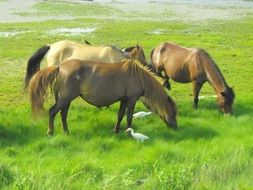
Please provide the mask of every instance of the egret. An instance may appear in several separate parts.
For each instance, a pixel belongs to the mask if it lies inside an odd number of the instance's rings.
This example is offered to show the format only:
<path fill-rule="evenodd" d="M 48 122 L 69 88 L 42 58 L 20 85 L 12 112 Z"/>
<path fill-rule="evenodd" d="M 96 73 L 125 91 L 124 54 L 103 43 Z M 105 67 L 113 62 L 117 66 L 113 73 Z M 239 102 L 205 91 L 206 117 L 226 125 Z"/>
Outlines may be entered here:
<path fill-rule="evenodd" d="M 142 134 L 138 133 L 134 133 L 134 130 L 132 128 L 128 128 L 126 131 L 126 132 L 130 132 L 131 136 L 138 141 L 141 141 L 142 142 L 150 138 Z"/>
<path fill-rule="evenodd" d="M 149 112 L 142 111 L 138 112 L 134 114 L 133 115 L 134 120 L 135 119 L 138 118 L 142 118 L 148 115 L 152 114 L 152 112 Z"/>

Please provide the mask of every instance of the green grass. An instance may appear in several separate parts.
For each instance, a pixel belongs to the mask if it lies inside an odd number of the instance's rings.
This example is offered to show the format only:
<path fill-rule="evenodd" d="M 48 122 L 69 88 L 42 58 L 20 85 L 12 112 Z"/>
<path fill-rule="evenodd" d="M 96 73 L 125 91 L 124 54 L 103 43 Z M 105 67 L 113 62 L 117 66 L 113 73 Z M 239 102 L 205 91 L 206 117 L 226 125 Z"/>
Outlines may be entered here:
<path fill-rule="evenodd" d="M 97 18 L 77 19 L 65 21 L 52 21 L 6 24 L 1 24 L 0 32 L 29 31 L 10 37 L 1 37 L 0 42 L 0 173 L 0 189 L 253 189 L 253 135 L 253 93 L 252 74 L 253 18 L 249 17 L 242 20 L 197 22 L 191 24 L 178 22 L 102 19 Z M 192 110 L 191 105 L 192 97 L 191 84 L 181 84 L 172 82 L 172 90 L 168 92 L 177 102 L 179 131 L 173 131 L 168 129 L 158 116 L 154 115 L 140 120 L 133 120 L 133 128 L 149 136 L 150 140 L 144 143 L 137 143 L 123 132 L 126 122 L 124 118 L 120 135 L 113 134 L 113 127 L 116 121 L 119 104 L 115 104 L 108 109 L 100 110 L 78 99 L 72 103 L 69 113 L 68 120 L 70 136 L 64 136 L 61 127 L 60 117 L 58 115 L 55 122 L 56 134 L 52 137 L 46 136 L 47 124 L 47 117 L 35 121 L 31 120 L 31 112 L 27 96 L 22 93 L 22 84 L 25 72 L 27 59 L 38 48 L 47 43 L 51 43 L 63 39 L 68 39 L 84 43 L 85 39 L 95 44 L 114 44 L 120 47 L 124 47 L 140 44 L 144 47 L 147 58 L 152 48 L 162 42 L 170 40 L 186 46 L 203 47 L 208 51 L 217 63 L 229 85 L 234 86 L 236 97 L 233 117 L 224 117 L 217 108 L 215 99 L 201 99 L 198 111 Z M 74 36 L 68 36 L 51 34 L 47 31 L 62 28 L 77 28 L 96 27 L 96 31 L 90 34 Z M 214 94 L 212 87 L 206 84 L 202 90 L 202 94 Z M 143 104 L 137 103 L 136 111 L 145 110 Z M 163 31 L 159 36 L 151 33 L 156 29 Z M 46 104 L 47 109 L 53 102 L 51 95 Z"/>

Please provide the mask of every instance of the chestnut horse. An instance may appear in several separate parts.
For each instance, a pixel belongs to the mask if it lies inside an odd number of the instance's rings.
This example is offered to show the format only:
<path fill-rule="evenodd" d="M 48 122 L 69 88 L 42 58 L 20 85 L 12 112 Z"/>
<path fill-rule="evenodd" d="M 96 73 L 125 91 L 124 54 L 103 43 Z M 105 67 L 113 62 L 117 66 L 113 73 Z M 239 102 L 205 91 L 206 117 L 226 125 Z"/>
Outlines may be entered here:
<path fill-rule="evenodd" d="M 193 93 L 194 97 L 193 106 L 197 110 L 198 103 L 198 99 L 199 93 L 204 83 L 208 81 L 210 85 L 212 85 L 217 95 L 217 103 L 220 108 L 224 114 L 228 115 L 232 114 L 232 106 L 234 99 L 235 95 L 233 89 L 229 87 L 226 81 L 218 67 L 208 53 L 204 49 L 198 48 L 188 48 L 169 42 L 165 42 L 155 48 L 151 52 L 151 64 L 152 70 L 156 72 L 160 76 L 165 79 L 164 85 L 170 90 L 169 78 L 177 82 L 186 83 L 193 82 Z M 161 73 L 164 72 L 164 75 Z"/>
<path fill-rule="evenodd" d="M 26 74 L 25 79 L 25 89 L 26 89 L 31 78 L 36 72 L 40 70 L 40 63 L 46 54 L 47 54 L 46 58 L 47 66 L 52 66 L 58 65 L 68 60 L 73 59 L 85 60 L 102 62 L 107 63 L 112 63 L 121 61 L 129 58 L 136 59 L 142 63 L 142 64 L 146 64 L 145 56 L 141 47 L 137 47 L 132 49 L 132 53 L 126 53 L 114 46 L 107 45 L 103 46 L 94 46 L 85 40 L 86 44 L 82 44 L 67 40 L 63 40 L 57 42 L 50 45 L 46 45 L 40 48 L 30 57 L 28 61 Z"/>
<path fill-rule="evenodd" d="M 164 88 L 146 68 L 136 61 L 132 60 L 125 60 L 118 63 L 106 64 L 99 62 L 83 61 L 74 59 L 65 62 L 57 66 L 49 67 L 36 73 L 32 78 L 28 86 L 33 113 L 39 113 L 42 109 L 48 85 L 58 91 L 55 94 L 56 103 L 49 109 L 49 123 L 48 134 L 51 135 L 54 133 L 54 119 L 56 114 L 61 110 L 61 115 L 64 133 L 69 133 L 66 120 L 69 107 L 71 102 L 79 96 L 87 102 L 97 107 L 108 106 L 116 102 L 120 101 L 120 106 L 118 114 L 118 119 L 115 125 L 114 132 L 119 133 L 120 123 L 127 108 L 127 128 L 131 127 L 132 119 L 136 101 L 142 96 L 145 98 L 145 103 L 154 113 L 158 114 L 167 125 L 175 129 L 177 128 L 176 115 L 176 106 L 174 102 L 167 94 Z"/>

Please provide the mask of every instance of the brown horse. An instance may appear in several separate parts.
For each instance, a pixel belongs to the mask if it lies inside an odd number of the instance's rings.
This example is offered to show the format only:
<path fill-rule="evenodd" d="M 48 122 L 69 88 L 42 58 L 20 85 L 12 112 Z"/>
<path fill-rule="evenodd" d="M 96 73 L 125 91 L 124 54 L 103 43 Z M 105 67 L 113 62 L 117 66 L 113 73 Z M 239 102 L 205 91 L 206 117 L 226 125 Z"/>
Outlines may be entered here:
<path fill-rule="evenodd" d="M 102 62 L 107 63 L 112 63 L 119 62 L 125 59 L 131 58 L 136 59 L 144 64 L 146 64 L 145 56 L 142 48 L 138 46 L 138 48 L 134 48 L 131 53 L 128 54 L 122 51 L 118 47 L 108 45 L 104 46 L 94 46 L 89 43 L 86 40 L 86 44 L 82 44 L 74 42 L 67 40 L 63 40 L 57 42 L 50 45 L 46 45 L 40 48 L 30 57 L 28 61 L 26 74 L 25 79 L 25 88 L 27 87 L 29 82 L 31 78 L 36 72 L 40 70 L 40 63 L 46 54 L 47 54 L 46 58 L 47 66 L 55 66 L 60 64 L 68 60 L 73 59 L 85 60 Z"/>
<path fill-rule="evenodd" d="M 151 52 L 151 66 L 157 74 L 165 79 L 164 86 L 170 89 L 170 85 L 168 81 L 170 78 L 177 82 L 184 83 L 193 82 L 193 93 L 194 97 L 193 106 L 196 110 L 198 103 L 198 99 L 199 93 L 204 83 L 207 81 L 212 85 L 217 95 L 217 101 L 218 105 L 222 111 L 226 114 L 232 114 L 232 106 L 234 99 L 235 95 L 233 89 L 228 86 L 221 72 L 218 67 L 208 53 L 204 49 L 198 48 L 188 48 L 169 42 L 165 42 L 155 48 Z M 164 75 L 161 74 L 164 70 Z"/>
<path fill-rule="evenodd" d="M 97 107 L 108 106 L 120 100 L 120 108 L 118 114 L 118 119 L 114 129 L 115 133 L 119 133 L 120 123 L 127 108 L 127 128 L 131 127 L 133 113 L 137 99 L 144 95 L 145 102 L 152 111 L 160 116 L 163 121 L 169 126 L 175 129 L 177 128 L 176 116 L 176 106 L 174 102 L 167 94 L 164 88 L 144 66 L 138 64 L 133 60 L 125 60 L 118 63 L 108 64 L 104 64 L 100 62 L 95 62 L 76 60 L 70 60 L 56 67 L 49 67 L 36 73 L 32 78 L 29 84 L 29 92 L 33 113 L 38 113 L 43 107 L 43 105 L 48 85 L 58 90 L 55 94 L 56 103 L 49 109 L 49 123 L 48 134 L 51 135 L 54 131 L 54 119 L 56 114 L 61 110 L 61 115 L 64 133 L 68 133 L 68 129 L 66 119 L 70 103 L 79 96 L 89 103 Z"/>

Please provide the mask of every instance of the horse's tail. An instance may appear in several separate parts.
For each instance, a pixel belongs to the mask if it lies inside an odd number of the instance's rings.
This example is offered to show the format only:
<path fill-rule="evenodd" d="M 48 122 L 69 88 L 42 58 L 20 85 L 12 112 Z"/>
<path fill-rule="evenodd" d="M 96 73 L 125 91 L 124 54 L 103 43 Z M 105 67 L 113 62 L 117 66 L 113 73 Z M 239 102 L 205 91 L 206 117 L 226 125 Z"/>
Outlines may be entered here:
<path fill-rule="evenodd" d="M 44 45 L 44 46 L 38 49 L 29 59 L 27 65 L 26 73 L 24 83 L 24 89 L 26 90 L 31 79 L 34 74 L 40 70 L 40 63 L 50 48 L 50 45 Z"/>
<path fill-rule="evenodd" d="M 28 88 L 33 115 L 38 115 L 43 109 L 43 104 L 45 100 L 47 92 L 48 86 L 52 87 L 54 83 L 56 77 L 59 71 L 59 67 L 51 66 L 53 67 L 49 67 L 38 72 L 31 78 Z"/>

